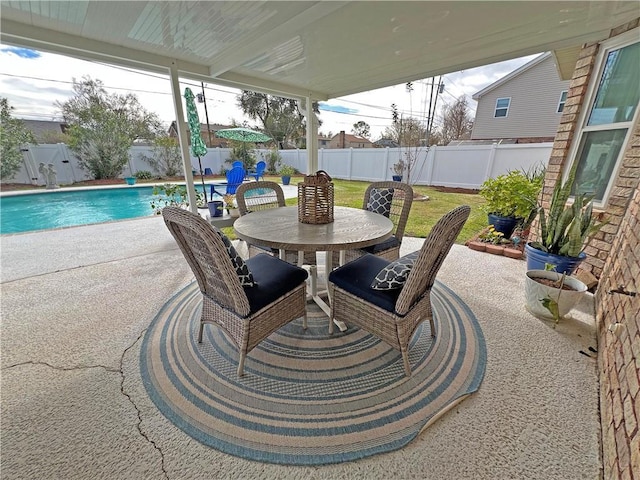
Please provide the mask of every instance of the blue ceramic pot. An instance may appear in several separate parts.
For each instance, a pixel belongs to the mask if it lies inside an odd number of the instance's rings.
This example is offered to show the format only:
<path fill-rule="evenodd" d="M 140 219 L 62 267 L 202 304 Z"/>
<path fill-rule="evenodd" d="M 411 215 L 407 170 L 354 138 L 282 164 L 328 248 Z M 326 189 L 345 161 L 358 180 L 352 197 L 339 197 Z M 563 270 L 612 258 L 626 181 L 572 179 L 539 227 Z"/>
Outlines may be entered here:
<path fill-rule="evenodd" d="M 223 202 L 221 201 L 210 201 L 209 203 L 208 201 L 208 206 L 210 214 L 210 217 L 219 217 L 223 215 Z"/>
<path fill-rule="evenodd" d="M 510 239 L 512 234 L 516 227 L 519 219 L 515 217 L 507 217 L 494 214 L 488 214 L 488 221 L 489 225 L 493 225 L 496 231 L 503 233 L 505 239 Z"/>
<path fill-rule="evenodd" d="M 284 185 L 289 185 L 291 177 L 286 175 L 282 175 L 284 176 L 281 176 L 283 186 Z"/>
<path fill-rule="evenodd" d="M 561 274 L 564 273 L 571 275 L 582 261 L 586 258 L 586 254 L 582 251 L 578 257 L 571 257 L 558 255 L 538 250 L 532 247 L 527 243 L 525 246 L 525 252 L 527 264 L 527 270 L 545 270 L 545 265 L 548 264 L 555 266 L 554 271 Z"/>

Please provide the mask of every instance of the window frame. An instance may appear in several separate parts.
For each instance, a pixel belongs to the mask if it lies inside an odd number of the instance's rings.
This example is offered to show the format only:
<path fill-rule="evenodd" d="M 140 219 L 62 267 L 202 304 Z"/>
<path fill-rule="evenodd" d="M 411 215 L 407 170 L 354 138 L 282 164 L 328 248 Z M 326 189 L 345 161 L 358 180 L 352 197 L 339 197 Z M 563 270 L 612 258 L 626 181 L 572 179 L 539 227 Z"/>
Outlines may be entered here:
<path fill-rule="evenodd" d="M 560 95 L 556 111 L 556 113 L 562 113 L 568 96 L 568 90 L 563 90 Z M 564 95 L 564 99 L 563 101 L 563 97 Z"/>
<path fill-rule="evenodd" d="M 639 42 L 640 27 L 631 30 L 612 38 L 600 42 L 599 49 L 595 62 L 595 68 L 589 81 L 587 92 L 576 126 L 576 131 L 567 156 L 567 166 L 564 170 L 562 181 L 566 181 L 568 174 L 575 162 L 580 160 L 577 156 L 585 133 L 596 131 L 609 131 L 623 128 L 627 129 L 626 135 L 608 181 L 602 200 L 593 199 L 593 204 L 595 208 L 604 210 L 608 207 L 615 180 L 618 176 L 628 144 L 631 139 L 634 126 L 640 114 L 640 103 L 636 108 L 633 118 L 628 122 L 621 122 L 613 124 L 587 125 L 600 85 L 600 81 L 606 65 L 606 60 L 610 52 L 621 49 Z"/>
<path fill-rule="evenodd" d="M 494 118 L 507 118 L 508 116 L 509 111 L 511 102 L 511 97 L 498 97 L 500 98 L 496 98 L 496 100 L 494 110 Z M 498 107 L 498 102 L 501 100 L 507 100 L 508 102 L 506 107 Z M 502 110 L 506 110 L 504 116 L 497 116 L 497 112 L 499 109 Z"/>

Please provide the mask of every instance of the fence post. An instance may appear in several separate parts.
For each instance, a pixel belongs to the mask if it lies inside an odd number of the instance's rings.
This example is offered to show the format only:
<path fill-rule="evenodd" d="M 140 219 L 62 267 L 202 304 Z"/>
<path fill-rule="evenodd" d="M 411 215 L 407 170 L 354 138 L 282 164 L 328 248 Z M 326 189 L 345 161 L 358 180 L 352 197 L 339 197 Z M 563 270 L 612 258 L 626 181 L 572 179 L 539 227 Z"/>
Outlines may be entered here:
<path fill-rule="evenodd" d="M 388 180 L 388 172 L 389 172 L 391 168 L 389 163 L 390 161 L 390 149 L 389 147 L 385 147 L 386 152 L 385 153 L 385 168 L 383 178 L 382 180 Z"/>
<path fill-rule="evenodd" d="M 435 167 L 437 151 L 437 145 L 428 148 L 427 155 L 427 172 L 426 179 L 428 187 L 433 185 L 433 178 Z"/>
<path fill-rule="evenodd" d="M 497 147 L 497 143 L 494 142 L 491 147 L 487 164 L 487 169 L 486 167 L 484 178 L 481 183 L 485 183 L 483 182 L 490 178 L 491 178 L 491 173 L 493 168 L 496 152 Z"/>

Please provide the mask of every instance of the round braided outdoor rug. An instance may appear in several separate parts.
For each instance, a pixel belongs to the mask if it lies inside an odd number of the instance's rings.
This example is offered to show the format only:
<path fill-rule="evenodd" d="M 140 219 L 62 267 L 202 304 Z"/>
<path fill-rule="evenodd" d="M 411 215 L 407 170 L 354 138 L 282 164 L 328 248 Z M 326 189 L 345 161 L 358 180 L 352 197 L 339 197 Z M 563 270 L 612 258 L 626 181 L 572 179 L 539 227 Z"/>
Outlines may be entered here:
<path fill-rule="evenodd" d="M 469 308 L 446 285 L 436 282 L 432 296 L 437 337 L 431 338 L 428 322 L 423 322 L 414 335 L 409 354 L 413 377 L 405 377 L 400 353 L 373 336 L 354 327 L 328 336 L 328 317 L 309 307 L 308 330 L 302 330 L 302 319 L 295 320 L 271 335 L 247 355 L 244 377 L 236 377 L 238 351 L 221 330 L 205 324 L 203 342 L 198 345 L 197 336 L 201 306 L 201 295 L 195 283 L 186 287 L 166 303 L 146 332 L 141 351 L 141 373 L 147 392 L 162 413 L 179 428 L 203 444 L 242 458 L 272 463 L 295 465 L 316 465 L 349 461 L 401 448 L 417 436 L 430 420 L 479 388 L 485 371 L 486 347 L 481 329 Z"/>

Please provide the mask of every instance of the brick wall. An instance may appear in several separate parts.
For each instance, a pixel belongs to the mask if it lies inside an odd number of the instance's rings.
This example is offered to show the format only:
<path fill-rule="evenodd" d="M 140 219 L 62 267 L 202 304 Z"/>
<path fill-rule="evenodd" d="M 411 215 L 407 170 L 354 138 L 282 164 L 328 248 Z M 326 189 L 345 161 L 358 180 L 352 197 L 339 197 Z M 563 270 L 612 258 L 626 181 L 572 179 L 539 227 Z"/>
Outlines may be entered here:
<path fill-rule="evenodd" d="M 579 56 L 569 88 L 567 99 L 556 135 L 545 178 L 542 196 L 542 206 L 548 208 L 554 186 L 561 174 L 567 159 L 569 149 L 577 132 L 577 122 L 582 109 L 588 107 L 585 103 L 588 87 L 593 73 L 598 52 L 598 44 L 584 44 Z M 640 176 L 640 158 L 633 155 L 626 155 L 613 187 L 606 210 L 597 212 L 598 218 L 606 218 L 609 222 L 590 241 L 585 250 L 588 258 L 580 265 L 580 269 L 587 271 L 599 278 L 603 270 L 605 262 L 611 251 L 611 245 L 618 232 L 627 205 Z M 640 23 L 640 18 L 613 30 L 611 36 L 615 36 L 637 27 Z M 532 232 L 537 232 L 537 221 L 532 228 Z M 634 129 L 637 135 L 639 127 L 636 121 Z"/>
<path fill-rule="evenodd" d="M 640 480 L 640 436 L 639 432 L 640 412 L 640 227 L 640 184 L 637 188 L 620 226 L 620 231 L 612 245 L 612 254 L 605 266 L 596 297 L 596 315 L 598 327 L 601 413 L 604 479 L 631 479 Z M 621 286 L 626 290 L 638 293 L 635 297 L 609 292 Z M 610 332 L 608 327 L 616 322 L 622 325 L 617 334 Z M 635 155 L 640 155 L 640 136 L 635 136 Z"/>
<path fill-rule="evenodd" d="M 636 121 L 631 139 L 624 153 L 621 167 L 618 171 L 606 210 L 598 213 L 609 221 L 590 241 L 585 250 L 588 256 L 580 267 L 600 278 L 596 298 L 596 318 L 598 333 L 603 466 L 605 479 L 623 479 L 640 480 L 640 272 L 640 124 Z M 593 74 L 598 50 L 598 44 L 584 44 L 570 84 L 567 100 L 555 139 L 542 193 L 542 206 L 548 208 L 554 185 L 562 175 L 570 147 L 578 128 L 577 121 L 585 102 L 587 90 Z M 639 18 L 612 30 L 610 38 L 640 26 Z M 635 297 L 609 292 L 623 285 L 625 290 L 639 293 Z M 609 325 L 622 324 L 615 334 L 609 331 Z M 536 224 L 531 231 L 536 232 Z"/>

